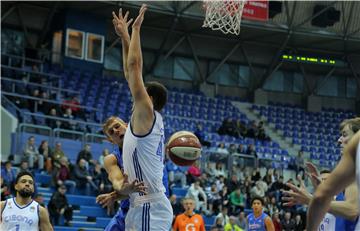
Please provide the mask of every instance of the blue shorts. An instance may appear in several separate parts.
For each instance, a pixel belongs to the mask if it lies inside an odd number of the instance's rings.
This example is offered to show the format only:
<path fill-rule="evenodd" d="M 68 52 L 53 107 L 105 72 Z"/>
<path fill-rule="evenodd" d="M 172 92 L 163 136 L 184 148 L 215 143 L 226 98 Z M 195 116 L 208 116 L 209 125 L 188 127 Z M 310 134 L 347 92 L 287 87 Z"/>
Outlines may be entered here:
<path fill-rule="evenodd" d="M 126 213 L 122 213 L 124 212 L 120 209 L 119 209 L 115 216 L 114 216 L 104 230 L 105 231 L 125 231 L 125 221 Z"/>

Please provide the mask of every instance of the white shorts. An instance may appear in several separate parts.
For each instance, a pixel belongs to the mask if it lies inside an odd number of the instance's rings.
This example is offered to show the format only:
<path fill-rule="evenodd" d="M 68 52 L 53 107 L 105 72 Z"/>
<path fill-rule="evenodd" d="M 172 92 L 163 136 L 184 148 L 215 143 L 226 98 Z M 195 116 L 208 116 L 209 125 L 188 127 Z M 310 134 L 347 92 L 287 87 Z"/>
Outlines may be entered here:
<path fill-rule="evenodd" d="M 125 223 L 125 231 L 170 231 L 173 218 L 173 212 L 172 207 L 169 201 L 164 194 L 161 198 L 157 198 L 157 200 L 152 200 L 152 201 L 136 205 L 130 208 L 126 216 Z"/>

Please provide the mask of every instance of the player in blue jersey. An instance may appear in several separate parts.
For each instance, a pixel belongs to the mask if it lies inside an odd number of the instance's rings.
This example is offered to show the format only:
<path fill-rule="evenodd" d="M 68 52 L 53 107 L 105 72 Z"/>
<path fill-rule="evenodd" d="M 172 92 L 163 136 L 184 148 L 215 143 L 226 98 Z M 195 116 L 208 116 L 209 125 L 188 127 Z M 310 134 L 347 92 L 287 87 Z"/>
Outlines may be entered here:
<path fill-rule="evenodd" d="M 354 182 L 347 187 L 344 191 L 336 196 L 336 200 L 331 201 L 330 206 L 328 213 L 333 214 L 338 220 L 343 217 L 344 223 L 344 230 L 351 231 L 355 231 L 355 228 L 358 221 L 358 193 L 357 184 L 355 180 Z M 302 182 L 300 188 L 295 186 L 296 185 L 288 184 L 292 191 L 284 191 L 285 196 L 283 200 L 287 201 L 284 205 L 291 206 L 297 204 L 309 205 L 312 199 L 313 199 L 313 195 L 308 192 Z M 355 133 L 360 130 L 360 119 L 358 116 L 357 118 L 349 119 L 343 121 L 340 125 L 340 136 L 338 140 L 341 150 L 342 154 L 344 149 L 348 144 L 348 143 Z M 318 175 L 318 171 L 316 167 L 311 163 L 307 163 L 308 174 L 311 178 L 312 183 L 315 189 L 321 181 L 321 179 Z M 302 181 L 300 178 L 300 183 Z"/>
<path fill-rule="evenodd" d="M 252 208 L 253 212 L 248 215 L 247 218 L 247 223 L 248 231 L 275 231 L 275 228 L 273 223 L 271 219 L 267 214 L 263 212 L 263 199 L 260 197 L 253 197 L 251 201 Z"/>
<path fill-rule="evenodd" d="M 120 205 L 120 209 L 110 222 L 105 229 L 105 231 L 121 231 L 125 230 L 125 219 L 127 212 L 129 209 L 129 203 L 128 196 L 127 192 L 138 191 L 145 193 L 146 188 L 144 187 L 142 182 L 133 182 L 132 188 L 123 193 L 122 186 L 127 184 L 126 179 L 123 174 L 122 150 L 124 134 L 127 126 L 125 122 L 119 118 L 115 116 L 108 118 L 103 127 L 103 132 L 107 137 L 109 141 L 116 145 L 114 151 L 109 155 L 104 158 L 104 167 L 107 172 L 115 190 L 111 193 L 99 195 L 97 198 L 97 202 L 104 206 L 109 206 L 117 200 L 122 200 Z"/>

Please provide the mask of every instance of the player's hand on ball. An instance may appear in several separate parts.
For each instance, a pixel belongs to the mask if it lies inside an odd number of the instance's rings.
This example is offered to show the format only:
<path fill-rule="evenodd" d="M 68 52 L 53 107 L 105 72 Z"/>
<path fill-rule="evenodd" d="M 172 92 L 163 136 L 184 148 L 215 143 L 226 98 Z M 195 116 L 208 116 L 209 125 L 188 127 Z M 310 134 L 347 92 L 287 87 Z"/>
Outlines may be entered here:
<path fill-rule="evenodd" d="M 129 11 L 127 11 L 123 17 L 122 12 L 122 8 L 119 9 L 119 13 L 117 16 L 114 11 L 113 13 L 112 11 L 113 18 L 112 23 L 113 21 L 114 28 L 117 35 L 122 38 L 130 38 L 128 31 L 128 28 L 131 23 L 133 20 L 132 18 L 128 20 Z"/>

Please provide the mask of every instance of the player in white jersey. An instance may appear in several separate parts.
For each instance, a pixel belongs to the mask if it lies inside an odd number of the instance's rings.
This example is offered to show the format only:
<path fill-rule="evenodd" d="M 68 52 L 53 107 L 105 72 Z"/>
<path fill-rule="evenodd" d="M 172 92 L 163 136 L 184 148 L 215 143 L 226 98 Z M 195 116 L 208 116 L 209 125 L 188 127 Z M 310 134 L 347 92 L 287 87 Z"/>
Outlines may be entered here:
<path fill-rule="evenodd" d="M 29 231 L 37 231 L 41 230 L 52 231 L 53 229 L 50 223 L 48 211 L 31 198 L 31 197 L 34 192 L 34 179 L 30 172 L 20 172 L 17 176 L 15 183 L 16 197 L 8 199 L 5 201 L 1 201 L 0 205 L 1 211 L 1 217 L 0 230 L 13 231 L 20 231 L 24 230 Z"/>
<path fill-rule="evenodd" d="M 164 129 L 162 117 L 159 112 L 165 106 L 167 99 L 167 89 L 161 84 L 155 82 L 144 84 L 142 77 L 142 57 L 140 41 L 140 30 L 147 7 L 143 4 L 136 19 L 132 25 L 132 32 L 127 57 L 126 70 L 128 73 L 124 76 L 128 82 L 133 99 L 133 109 L 130 121 L 124 137 L 123 152 L 124 173 L 128 175 L 129 182 L 138 179 L 144 182 L 147 189 L 147 194 L 141 193 L 134 193 L 130 194 L 130 208 L 126 217 L 125 224 L 125 230 L 139 230 L 168 231 L 171 227 L 173 216 L 172 208 L 170 203 L 165 194 L 165 189 L 162 182 L 164 164 L 163 163 L 165 150 L 164 145 Z M 123 34 L 129 24 L 125 21 L 120 10 L 119 16 L 113 15 L 113 21 L 117 34 Z"/>
<path fill-rule="evenodd" d="M 340 192 L 347 186 L 353 182 L 356 178 L 359 188 L 360 184 L 360 144 L 359 146 L 360 138 L 360 131 L 358 131 L 351 139 L 345 148 L 341 159 L 339 163 L 334 170 L 327 179 L 327 180 L 321 183 L 317 189 L 311 202 L 308 210 L 307 219 L 307 231 L 313 231 L 317 230 L 317 228 L 329 207 L 329 205 L 332 200 L 334 195 Z M 359 222 L 355 230 L 360 230 Z"/>

